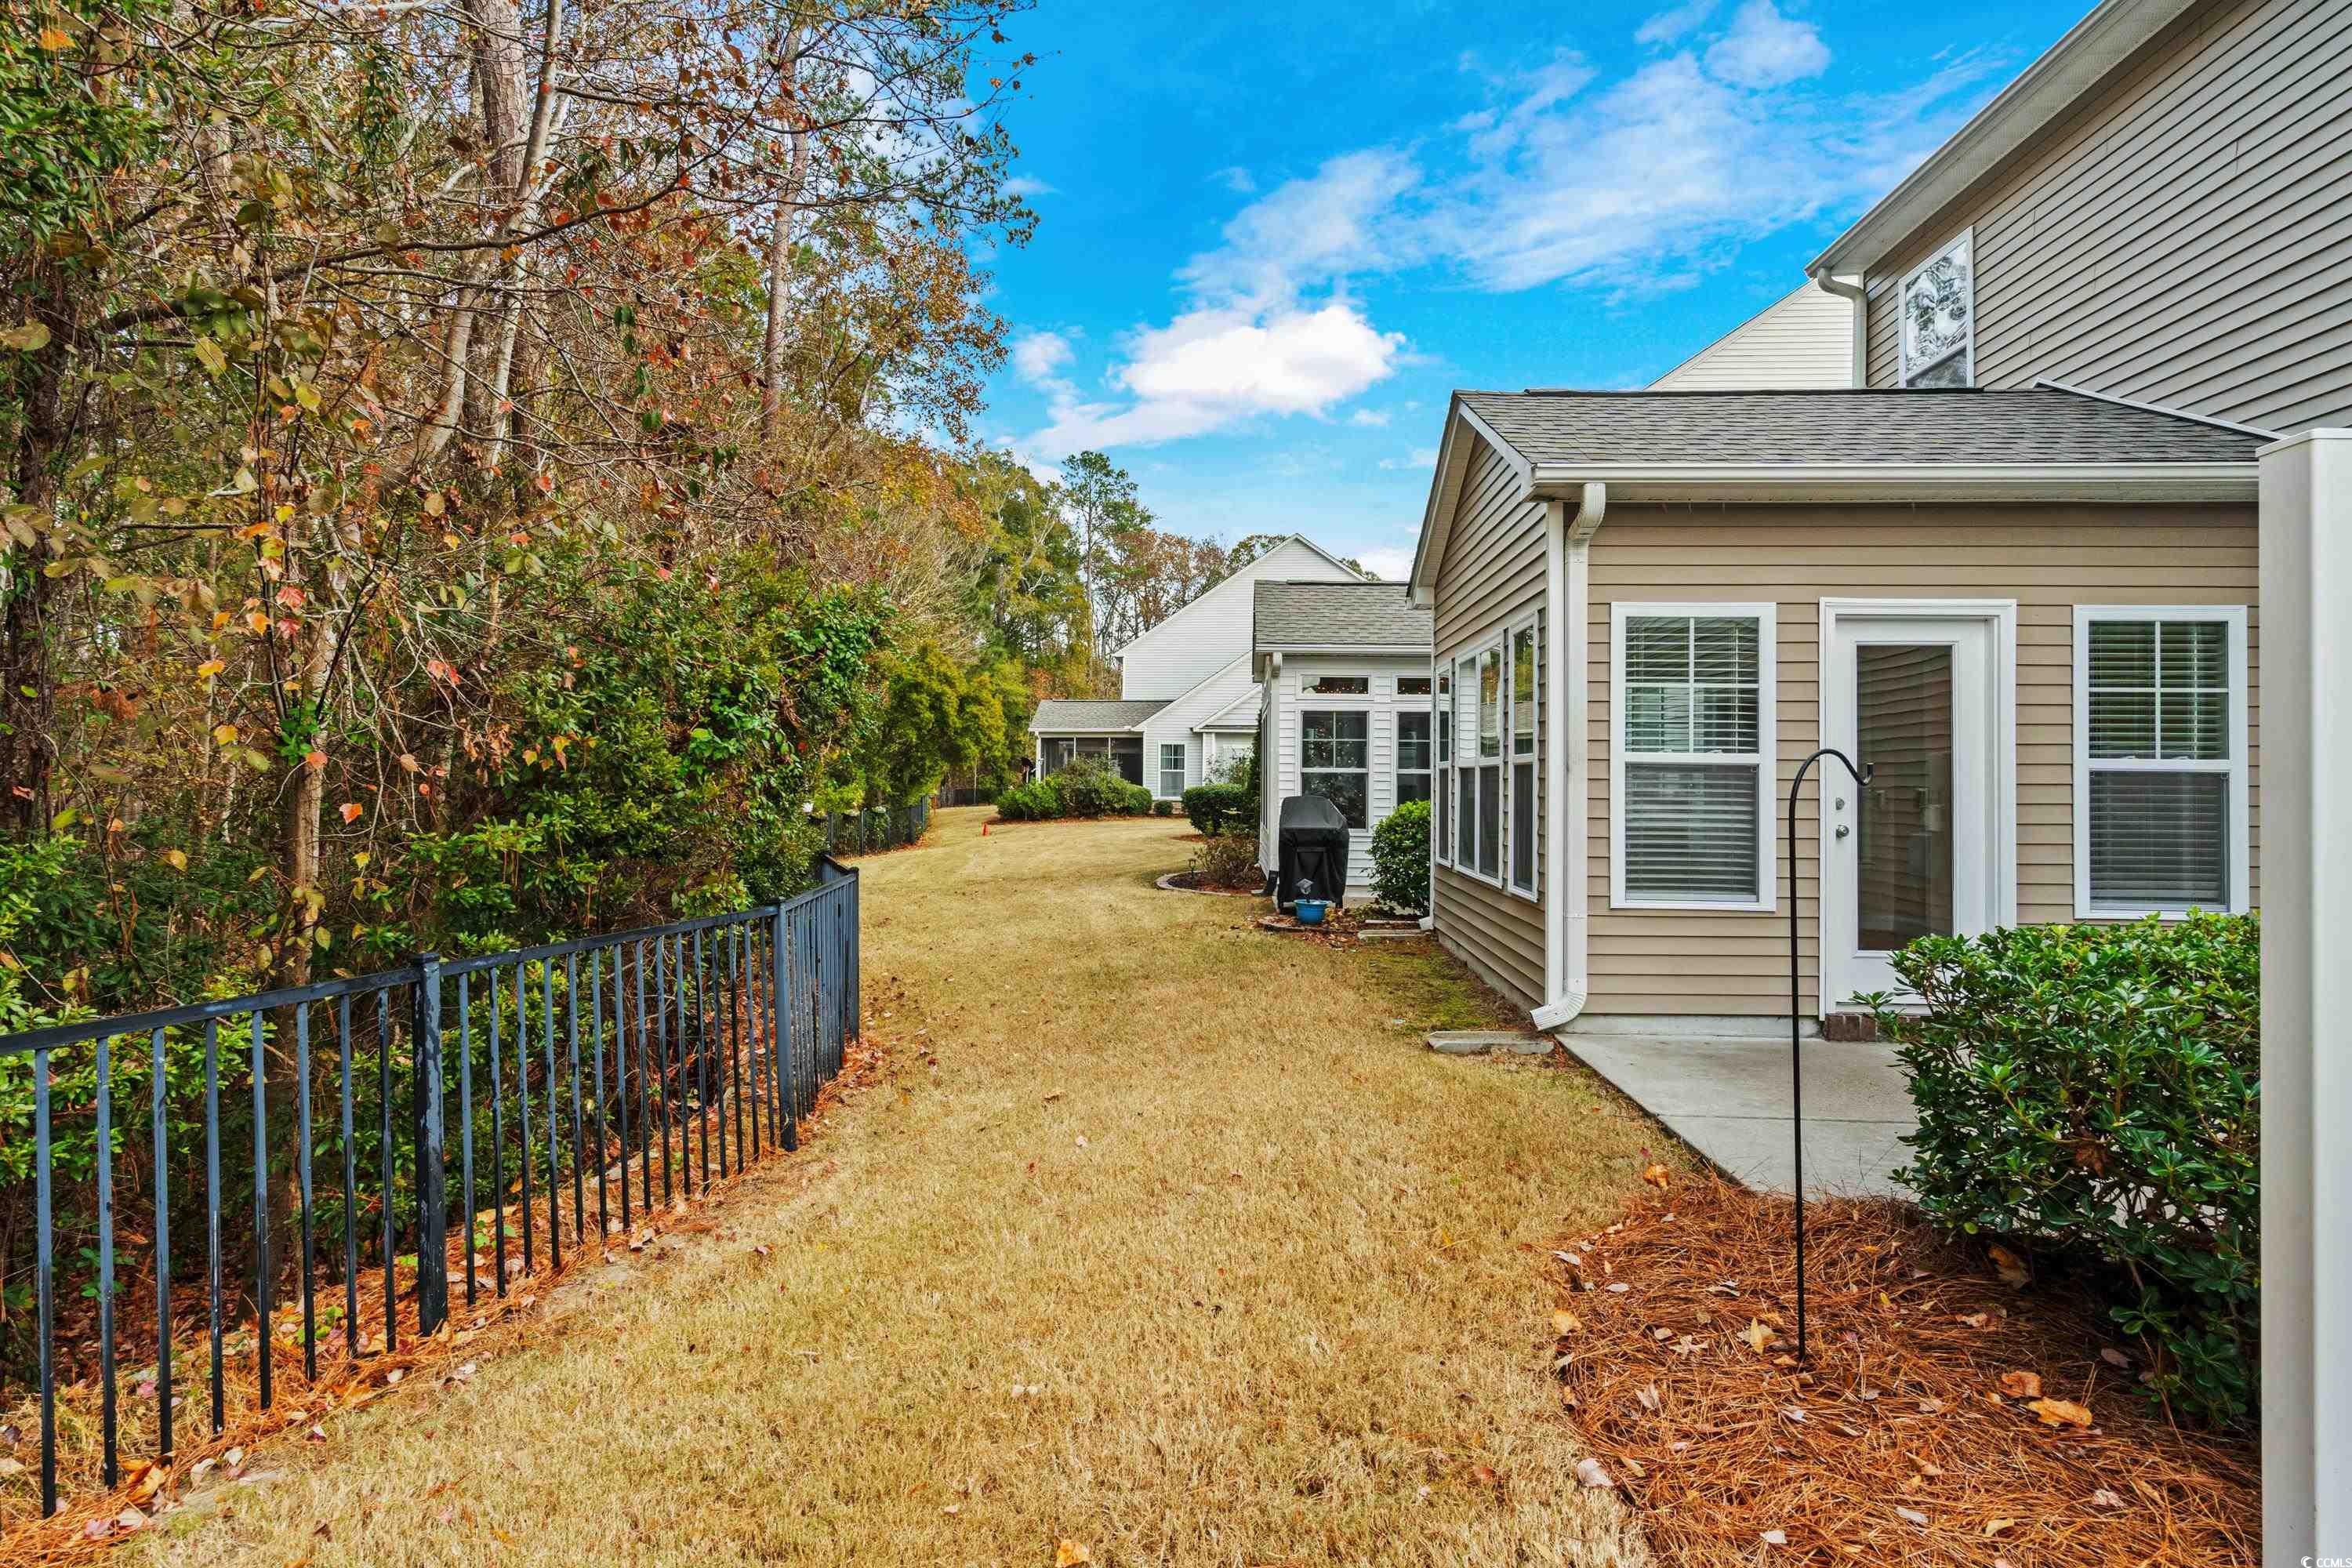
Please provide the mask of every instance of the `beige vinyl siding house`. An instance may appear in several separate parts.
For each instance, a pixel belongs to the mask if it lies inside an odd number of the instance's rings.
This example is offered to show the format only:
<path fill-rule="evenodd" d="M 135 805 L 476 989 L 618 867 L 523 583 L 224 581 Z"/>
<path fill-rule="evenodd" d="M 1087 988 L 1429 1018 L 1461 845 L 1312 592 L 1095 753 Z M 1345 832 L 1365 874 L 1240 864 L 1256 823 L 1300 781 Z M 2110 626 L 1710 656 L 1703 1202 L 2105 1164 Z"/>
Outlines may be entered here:
<path fill-rule="evenodd" d="M 2053 382 L 2279 432 L 2352 422 L 2352 0 L 2108 0 L 1811 265 L 1813 275 L 1865 275 L 1868 384 L 1906 384 L 1906 291 L 1924 268 L 1956 261 L 1964 383 L 2000 388 Z"/>
<path fill-rule="evenodd" d="M 1862 341 L 1856 303 L 1808 284 L 1796 289 L 1651 384 L 1651 390 L 1748 390 L 1848 387 L 1857 384 L 1857 350 Z"/>
<path fill-rule="evenodd" d="M 1547 1028 L 1640 1019 L 1785 1020 L 1789 1005 L 1786 795 L 1800 763 L 1826 742 L 1878 768 L 1867 792 L 1815 771 L 1800 802 L 1795 864 L 1804 1016 L 1839 1009 L 1855 994 L 1893 988 L 1886 952 L 1926 932 L 2252 905 L 2257 895 L 2259 735 L 2253 455 L 2262 439 L 2231 427 L 2062 391 L 1846 392 L 1457 395 L 1449 415 L 1412 585 L 1433 608 L 1439 674 L 1452 673 L 1452 779 L 1441 757 L 1438 802 L 1486 765 L 1483 653 L 1522 626 L 1537 632 L 1536 677 L 1501 675 L 1503 752 L 1511 753 L 1514 688 L 1536 687 L 1532 816 L 1503 812 L 1507 873 L 1513 834 L 1533 840 L 1542 874 L 1526 890 L 1491 874 L 1434 835 L 1433 930 Z"/>
<path fill-rule="evenodd" d="M 2252 506 L 1614 506 L 1591 543 L 1586 672 L 1591 783 L 1587 818 L 1591 1016 L 1788 1016 L 1785 799 L 1798 763 L 1819 746 L 1822 601 L 1880 598 L 2014 601 L 2014 922 L 2050 922 L 2103 916 L 2076 903 L 2074 677 L 2076 605 L 2251 606 L 2255 599 L 2255 531 Z M 1612 608 L 1616 603 L 1767 602 L 1775 608 L 1773 837 L 1776 895 L 1769 910 L 1723 913 L 1637 909 L 1612 901 Z M 1818 1010 L 1820 792 L 1810 779 L 1799 812 L 1798 862 L 1807 1008 Z M 2260 857 L 2258 714 L 2248 702 L 2251 853 Z M 1900 902 L 1916 879 L 1896 875 L 1871 891 L 1874 901 Z M 1883 747 L 1872 756 L 1885 775 L 1899 776 L 1900 763 Z M 1835 771 L 1823 782 L 1832 799 L 1852 790 Z M 2246 690 L 2258 693 L 2258 668 L 2251 645 Z"/>

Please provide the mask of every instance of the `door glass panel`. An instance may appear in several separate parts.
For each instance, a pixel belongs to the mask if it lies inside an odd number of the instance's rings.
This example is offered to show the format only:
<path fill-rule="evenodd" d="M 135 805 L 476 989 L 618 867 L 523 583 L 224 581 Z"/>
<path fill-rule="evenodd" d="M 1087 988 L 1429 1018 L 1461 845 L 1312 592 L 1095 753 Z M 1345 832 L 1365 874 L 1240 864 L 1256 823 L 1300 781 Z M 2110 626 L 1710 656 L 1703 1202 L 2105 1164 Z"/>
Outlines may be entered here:
<path fill-rule="evenodd" d="M 1856 648 L 1856 761 L 1875 767 L 1874 782 L 1861 792 L 1855 887 L 1857 948 L 1862 952 L 1891 952 L 1923 935 L 1953 932 L 1953 649 L 1948 645 L 1864 645 Z"/>

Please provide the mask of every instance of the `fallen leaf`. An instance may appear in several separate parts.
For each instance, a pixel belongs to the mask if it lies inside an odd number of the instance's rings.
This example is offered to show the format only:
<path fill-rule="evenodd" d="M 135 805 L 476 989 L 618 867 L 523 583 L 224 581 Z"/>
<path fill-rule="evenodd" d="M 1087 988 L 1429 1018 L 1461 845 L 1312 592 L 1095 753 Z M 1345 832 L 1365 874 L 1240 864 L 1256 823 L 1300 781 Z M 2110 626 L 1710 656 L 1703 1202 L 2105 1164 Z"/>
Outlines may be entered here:
<path fill-rule="evenodd" d="M 1054 1568 L 1075 1568 L 1075 1565 L 1091 1563 L 1093 1560 L 1089 1550 L 1085 1546 L 1068 1538 L 1061 1538 L 1057 1544 Z"/>
<path fill-rule="evenodd" d="M 2120 1510 L 2127 1506 L 2125 1499 L 2110 1489 L 2102 1488 L 2094 1491 L 2090 1500 L 2093 1506 L 2107 1510 Z"/>
<path fill-rule="evenodd" d="M 2030 1282 L 2031 1275 L 2025 1262 L 2019 1255 L 1996 1243 L 1989 1247 L 1989 1257 L 2001 1280 L 2014 1288 L 2020 1288 Z"/>
<path fill-rule="evenodd" d="M 2129 1357 L 2123 1352 L 2112 1347 L 2103 1347 L 2100 1352 L 2101 1359 L 2111 1365 L 2120 1369 L 2128 1369 L 2132 1364 Z"/>
<path fill-rule="evenodd" d="M 149 1523 L 148 1515 L 136 1507 L 126 1509 L 115 1517 L 113 1523 L 117 1530 L 127 1532 L 141 1530 Z"/>
<path fill-rule="evenodd" d="M 1808 1418 L 1807 1413 L 1801 1407 L 1790 1406 L 1780 1409 L 1779 1413 L 1784 1419 L 1800 1424 L 1805 1423 Z"/>
<path fill-rule="evenodd" d="M 1928 1516 L 1923 1512 L 1907 1508 L 1898 1507 L 1895 1510 L 1898 1516 L 1906 1521 L 1923 1527 L 1929 1523 Z"/>
<path fill-rule="evenodd" d="M 2043 1424 L 2053 1426 L 2069 1426 L 2084 1429 L 2093 1425 L 2094 1416 L 2085 1405 L 2071 1401 L 2043 1398 L 2032 1401 L 2027 1407 L 2036 1413 Z"/>
<path fill-rule="evenodd" d="M 1627 1282 L 1612 1282 L 1605 1288 L 1609 1292 L 1622 1294 L 1630 1291 L 1631 1287 Z"/>
<path fill-rule="evenodd" d="M 1645 1410 L 1654 1413 L 1662 1408 L 1662 1396 L 1656 1385 L 1653 1383 L 1636 1391 L 1637 1400 Z"/>
<path fill-rule="evenodd" d="M 1933 1415 L 1939 1414 L 1947 1407 L 1941 1400 L 1930 1397 L 1922 1399 L 1917 1402 L 1917 1410 L 1924 1415 Z"/>
<path fill-rule="evenodd" d="M 1759 1541 L 1765 1544 L 1775 1546 L 1786 1546 L 1788 1539 L 1785 1531 L 1775 1529 L 1764 1531 L 1759 1534 Z"/>
<path fill-rule="evenodd" d="M 1552 1325 L 1557 1335 L 1563 1336 L 1580 1331 L 1582 1326 L 1580 1320 L 1571 1311 L 1562 1309 L 1552 1313 Z"/>
<path fill-rule="evenodd" d="M 2000 1379 L 2000 1392 L 2006 1396 L 2016 1399 L 2037 1399 L 2042 1394 L 2042 1384 L 2038 1374 L 2021 1371 L 2011 1371 L 2003 1373 Z"/>
<path fill-rule="evenodd" d="M 1989 1321 L 1989 1313 L 1978 1312 L 1959 1316 L 1958 1321 L 1967 1326 L 1974 1328 L 1984 1328 Z"/>
<path fill-rule="evenodd" d="M 1643 1173 L 1642 1180 L 1663 1190 L 1669 1185 L 1669 1171 L 1664 1164 L 1653 1163 Z"/>
<path fill-rule="evenodd" d="M 1752 1350 L 1759 1354 L 1769 1348 L 1774 1337 L 1773 1333 L 1759 1320 L 1752 1318 L 1749 1326 L 1741 1333 L 1740 1338 L 1749 1344 Z"/>
<path fill-rule="evenodd" d="M 1987 1521 L 1982 1529 L 1981 1533 L 1984 1538 L 1991 1538 L 2012 1527 L 2015 1522 L 2014 1519 L 1997 1518 Z"/>
<path fill-rule="evenodd" d="M 1596 1458 L 1586 1457 L 1576 1461 L 1572 1470 L 1580 1485 L 1591 1489 L 1612 1489 L 1616 1483 Z"/>

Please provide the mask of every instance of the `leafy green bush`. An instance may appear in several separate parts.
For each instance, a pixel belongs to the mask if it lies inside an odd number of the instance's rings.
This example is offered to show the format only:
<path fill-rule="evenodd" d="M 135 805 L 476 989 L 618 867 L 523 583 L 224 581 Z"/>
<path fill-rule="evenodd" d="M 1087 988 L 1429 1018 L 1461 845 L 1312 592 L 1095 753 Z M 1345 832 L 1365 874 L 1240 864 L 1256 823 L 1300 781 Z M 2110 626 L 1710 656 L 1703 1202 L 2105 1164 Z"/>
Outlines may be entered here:
<path fill-rule="evenodd" d="M 1152 804 L 1152 814 L 1155 817 L 1172 818 L 1176 813 L 1177 802 L 1161 799 L 1155 799 Z"/>
<path fill-rule="evenodd" d="M 1206 839 L 1195 849 L 1191 868 L 1202 885 L 1213 888 L 1255 889 L 1264 887 L 1265 879 L 1259 863 L 1259 840 L 1252 834 L 1228 833 Z"/>
<path fill-rule="evenodd" d="M 2170 926 L 2153 919 L 2126 926 L 2035 927 L 1918 941 L 1894 957 L 1895 972 L 1924 1002 L 1923 1013 L 1901 1013 L 1873 997 L 1880 1028 L 1898 1043 L 1919 1119 L 1913 1163 L 1898 1173 L 1936 1222 L 1953 1230 L 2015 1237 L 2103 1262 L 2116 1272 L 2113 1319 L 2150 1352 L 2149 1392 L 2176 1414 L 2223 1425 L 2249 1419 L 2258 1398 L 2259 1194 L 2259 937 L 2256 918 L 2200 915 Z"/>
<path fill-rule="evenodd" d="M 1050 819 L 1063 815 L 1059 792 L 1054 779 L 1050 777 L 1011 787 L 1001 792 L 996 804 L 999 816 L 1008 821 L 1031 821 Z"/>
<path fill-rule="evenodd" d="M 1374 894 L 1382 906 L 1402 912 L 1427 910 L 1430 895 L 1431 807 L 1425 800 L 1402 803 L 1374 828 L 1371 842 Z"/>
<path fill-rule="evenodd" d="M 1192 786 L 1184 791 L 1181 798 L 1185 814 L 1193 827 L 1206 837 L 1215 837 L 1224 833 L 1251 826 L 1255 823 L 1256 803 L 1253 793 L 1237 783 L 1212 784 Z"/>
<path fill-rule="evenodd" d="M 1080 756 L 1051 776 L 1003 791 L 997 802 L 998 814 L 1007 820 L 1026 821 L 1124 815 L 1143 816 L 1153 810 L 1153 798 L 1148 788 L 1129 783 L 1109 769 L 1100 758 Z"/>

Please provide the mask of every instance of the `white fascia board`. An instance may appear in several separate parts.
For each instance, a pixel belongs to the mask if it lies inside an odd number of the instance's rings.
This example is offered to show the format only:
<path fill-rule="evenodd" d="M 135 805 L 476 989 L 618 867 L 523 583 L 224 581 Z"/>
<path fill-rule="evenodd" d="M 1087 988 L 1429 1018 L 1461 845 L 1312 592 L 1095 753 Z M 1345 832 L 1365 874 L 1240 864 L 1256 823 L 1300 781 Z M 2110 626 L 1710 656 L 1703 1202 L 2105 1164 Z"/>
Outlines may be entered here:
<path fill-rule="evenodd" d="M 2257 496 L 2257 467 L 2247 462 L 2189 464 L 1771 464 L 1536 465 L 1534 492 L 1548 498 L 1571 498 L 1584 482 L 1602 481 L 1612 501 L 1794 502 L 2089 501 L 2252 502 Z"/>
<path fill-rule="evenodd" d="M 1028 732 L 1037 736 L 1095 738 L 1142 733 L 1142 724 L 1110 729 L 1094 728 L 1087 729 L 1056 727 L 1043 729 L 1032 728 Z"/>
<path fill-rule="evenodd" d="M 1286 653 L 1402 657 L 1429 656 L 1433 650 L 1429 645 L 1373 645 L 1334 643 L 1317 644 L 1298 643 L 1263 643 L 1258 645 L 1258 652 L 1263 653 L 1278 649 Z"/>
<path fill-rule="evenodd" d="M 2120 67 L 2201 0 L 2106 0 L 2049 49 L 1807 266 L 1808 274 L 1868 271 L 1983 179 L 1998 173 L 2041 133 L 2077 107 Z"/>

